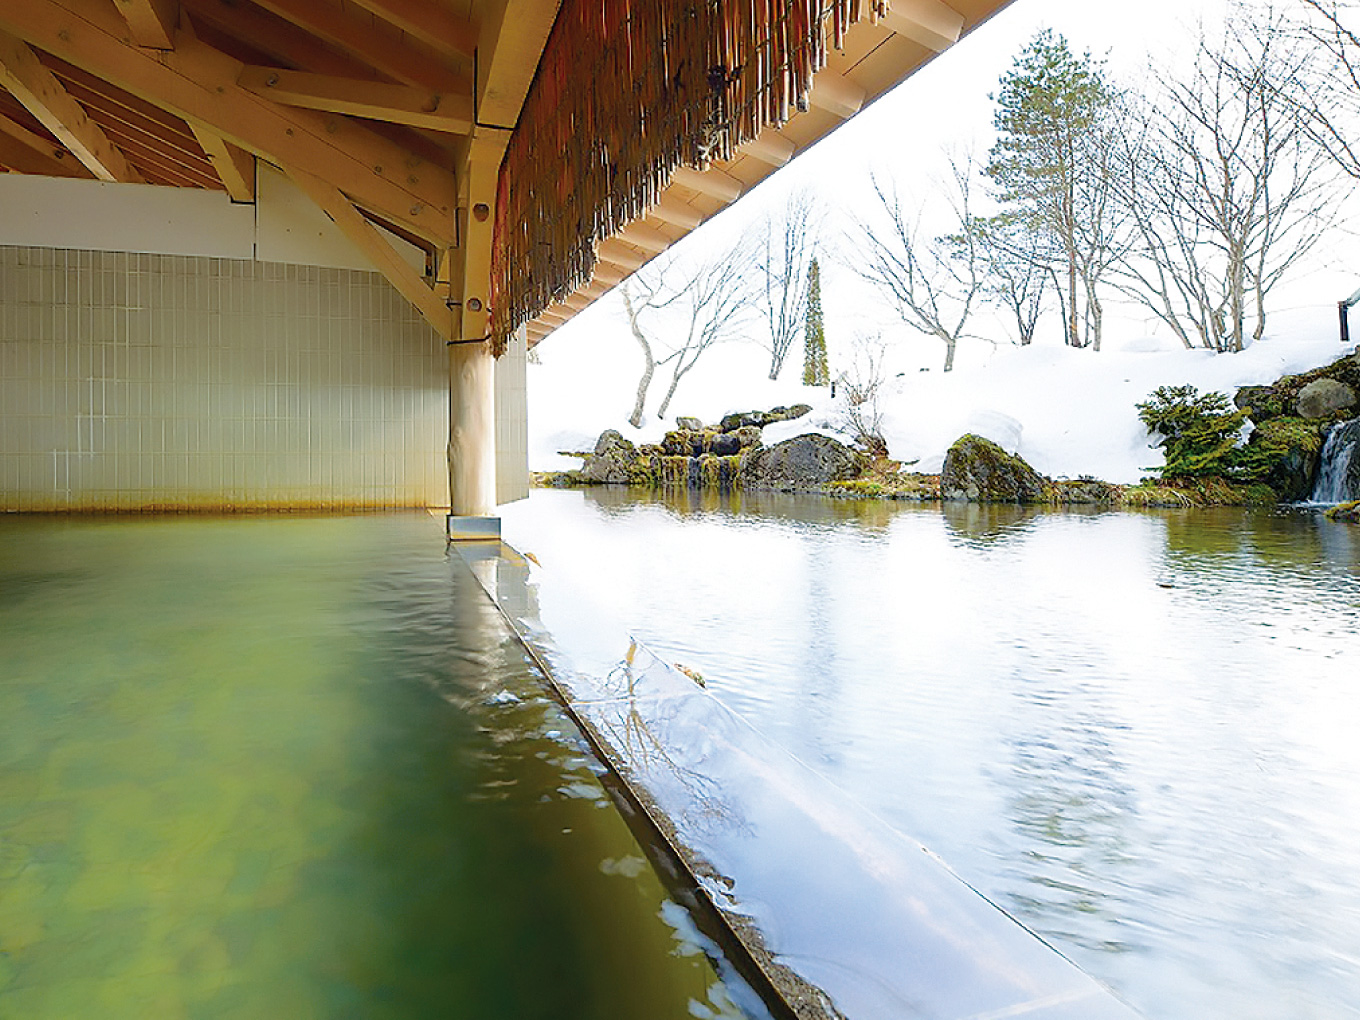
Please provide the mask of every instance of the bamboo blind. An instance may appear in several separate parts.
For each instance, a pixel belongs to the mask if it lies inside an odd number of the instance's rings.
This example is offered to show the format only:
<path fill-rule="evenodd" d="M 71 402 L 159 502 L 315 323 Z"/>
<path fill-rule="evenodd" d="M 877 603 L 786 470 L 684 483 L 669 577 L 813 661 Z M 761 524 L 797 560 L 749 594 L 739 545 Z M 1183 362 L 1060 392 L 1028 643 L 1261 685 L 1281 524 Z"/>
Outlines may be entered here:
<path fill-rule="evenodd" d="M 839 48 L 850 24 L 885 14 L 890 0 L 564 0 L 500 170 L 493 251 L 492 339 L 498 354 L 514 329 L 590 280 L 596 263 L 595 246 L 656 203 L 675 169 L 733 158 L 735 147 L 756 137 L 766 125 L 780 126 L 805 105 L 814 73 L 825 65 L 829 45 Z"/>

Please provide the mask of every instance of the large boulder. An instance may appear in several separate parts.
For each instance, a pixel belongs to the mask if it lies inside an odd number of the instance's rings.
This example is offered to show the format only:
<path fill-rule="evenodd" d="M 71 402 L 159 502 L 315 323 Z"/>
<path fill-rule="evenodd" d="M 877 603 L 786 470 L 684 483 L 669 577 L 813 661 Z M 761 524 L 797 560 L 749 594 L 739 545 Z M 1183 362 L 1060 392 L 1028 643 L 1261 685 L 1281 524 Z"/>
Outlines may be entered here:
<path fill-rule="evenodd" d="M 955 442 L 946 455 L 941 476 L 942 498 L 947 501 L 1018 503 L 1038 502 L 1044 499 L 1046 479 L 1019 457 L 1008 453 L 997 444 L 975 434 L 967 434 Z"/>
<path fill-rule="evenodd" d="M 624 438 L 618 431 L 611 429 L 601 433 L 593 452 L 585 458 L 580 474 L 588 484 L 628 484 L 636 465 L 638 452 L 634 444 Z"/>
<path fill-rule="evenodd" d="M 1323 377 L 1310 382 L 1299 391 L 1295 405 L 1299 417 L 1306 419 L 1317 419 L 1328 418 L 1355 407 L 1357 403 L 1356 391 L 1350 385 L 1336 379 Z"/>
<path fill-rule="evenodd" d="M 811 406 L 804 404 L 799 404 L 789 407 L 777 407 L 767 411 L 734 412 L 723 417 L 719 425 L 719 432 L 734 432 L 745 427 L 762 428 L 767 425 L 777 422 L 797 419 L 811 412 Z"/>
<path fill-rule="evenodd" d="M 821 435 L 809 434 L 786 440 L 771 447 L 757 450 L 748 456 L 742 468 L 742 480 L 745 487 L 792 491 L 809 490 L 832 482 L 853 479 L 861 473 L 865 465 L 862 455 L 833 439 Z"/>

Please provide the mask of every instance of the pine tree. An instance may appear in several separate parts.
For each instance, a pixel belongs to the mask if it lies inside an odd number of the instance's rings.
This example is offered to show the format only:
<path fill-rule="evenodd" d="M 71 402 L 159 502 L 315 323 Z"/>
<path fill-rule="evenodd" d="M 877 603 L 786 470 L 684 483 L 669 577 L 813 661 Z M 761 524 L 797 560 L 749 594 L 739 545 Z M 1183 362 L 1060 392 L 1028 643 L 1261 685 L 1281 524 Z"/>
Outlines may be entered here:
<path fill-rule="evenodd" d="M 818 261 L 814 256 L 808 269 L 808 286 L 805 319 L 803 383 L 810 386 L 825 386 L 830 384 L 826 344 L 824 332 L 820 287 L 820 270 Z"/>
<path fill-rule="evenodd" d="M 1038 34 L 1016 59 L 1012 69 L 1001 78 L 994 121 L 998 134 L 986 173 L 995 185 L 1005 221 L 1024 235 L 1024 255 L 1053 275 L 1063 304 L 1065 342 L 1071 346 L 1099 345 L 1100 307 L 1096 287 L 1109 259 L 1110 158 L 1115 135 L 1111 120 L 1116 95 L 1104 79 L 1102 67 L 1088 54 L 1074 56 L 1064 37 L 1046 29 Z M 1081 328 L 1083 306 L 1087 329 Z"/>

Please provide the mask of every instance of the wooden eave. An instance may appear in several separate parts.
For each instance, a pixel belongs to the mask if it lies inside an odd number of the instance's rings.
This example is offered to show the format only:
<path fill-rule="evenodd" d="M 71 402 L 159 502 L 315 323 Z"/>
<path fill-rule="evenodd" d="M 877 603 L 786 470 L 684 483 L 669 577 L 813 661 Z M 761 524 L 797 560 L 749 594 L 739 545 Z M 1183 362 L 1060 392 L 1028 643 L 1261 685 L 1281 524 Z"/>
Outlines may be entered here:
<path fill-rule="evenodd" d="M 818 105 L 818 90 L 838 96 L 845 91 L 863 93 L 862 110 L 944 52 L 938 51 L 890 28 L 887 24 L 863 22 L 849 29 L 842 51 L 832 51 L 827 66 L 814 77 L 813 101 L 806 112 L 797 113 L 777 131 L 765 130 L 760 139 L 772 136 L 792 149 L 792 159 L 830 134 L 849 118 Z M 716 162 L 703 174 L 678 174 L 663 194 L 662 206 L 671 208 L 670 216 L 656 208 L 633 223 L 678 242 L 695 227 L 678 223 L 676 212 L 689 212 L 702 223 L 732 204 L 729 178 L 735 181 L 743 195 L 781 167 L 769 160 L 744 152 L 732 161 Z M 527 323 L 530 347 L 610 291 L 623 278 L 658 254 L 652 247 L 629 242 L 627 227 L 607 242 L 593 280 Z M 948 0 L 948 7 L 963 19 L 959 38 L 971 33 L 1013 0 Z M 917 0 L 896 0 L 892 10 L 906 12 L 915 7 Z M 722 185 L 701 189 L 692 184 L 718 177 Z M 603 255 L 611 250 L 625 253 L 625 259 L 615 262 Z"/>
<path fill-rule="evenodd" d="M 261 158 L 304 181 L 333 207 L 338 193 L 368 222 L 383 224 L 422 245 L 443 274 L 425 279 L 441 300 L 417 302 L 443 336 L 484 336 L 490 225 L 469 213 L 495 201 L 496 171 L 562 0 L 112 0 L 2 0 L 0 33 L 32 70 L 28 51 L 53 78 L 75 129 L 36 118 L 0 84 L 0 172 L 110 178 L 109 169 L 90 153 L 104 152 L 126 181 L 228 192 L 238 201 L 251 198 L 240 169 Z M 926 43 L 941 24 L 966 35 L 1011 0 L 894 0 L 887 23 L 855 25 L 814 81 L 812 104 L 777 130 L 768 129 L 735 158 L 704 170 L 678 172 L 656 206 L 600 245 L 603 258 L 591 280 L 526 325 L 534 343 L 844 121 L 933 59 L 937 50 Z M 300 73 L 303 86 L 314 85 L 319 97 L 290 93 L 291 104 L 273 99 L 259 82 L 261 67 Z M 440 96 L 441 109 L 474 109 L 474 117 L 418 121 L 402 103 L 413 94 Z M 363 246 L 373 241 L 342 208 L 337 210 Z M 347 82 L 343 106 L 332 100 L 339 78 Z M 902 21 L 915 18 L 919 29 L 903 33 Z M 392 282 L 409 293 L 409 278 Z"/>

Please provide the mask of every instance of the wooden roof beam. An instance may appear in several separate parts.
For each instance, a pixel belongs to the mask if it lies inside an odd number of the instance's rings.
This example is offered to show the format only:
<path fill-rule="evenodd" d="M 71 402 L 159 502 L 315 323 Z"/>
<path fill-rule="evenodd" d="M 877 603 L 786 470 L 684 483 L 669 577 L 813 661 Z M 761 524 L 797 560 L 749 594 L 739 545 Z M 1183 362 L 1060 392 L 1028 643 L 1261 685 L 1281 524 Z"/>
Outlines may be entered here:
<path fill-rule="evenodd" d="M 170 50 L 174 48 L 174 39 L 179 17 L 178 0 L 116 0 L 116 5 L 126 20 L 134 41 L 140 46 L 160 50 Z"/>
<path fill-rule="evenodd" d="M 517 122 L 552 27 L 556 19 L 561 0 L 500 0 L 482 23 L 478 48 L 477 115 L 479 123 L 512 129 Z"/>
<path fill-rule="evenodd" d="M 243 64 L 207 46 L 182 27 L 175 51 L 152 53 L 125 42 L 126 30 L 115 10 L 100 0 L 6 0 L 0 7 L 0 28 L 183 118 L 209 125 L 226 140 L 276 163 L 321 175 L 355 201 L 407 227 L 423 238 L 449 244 L 457 236 L 454 211 L 455 185 L 453 174 L 346 118 L 281 107 L 241 88 L 235 83 Z"/>
<path fill-rule="evenodd" d="M 743 183 L 736 178 L 715 167 L 711 167 L 704 171 L 699 171 L 683 166 L 674 171 L 672 178 L 673 182 L 729 204 L 739 199 L 743 191 Z"/>
<path fill-rule="evenodd" d="M 961 36 L 965 23 L 964 16 L 940 0 L 894 0 L 888 13 L 881 18 L 881 23 L 895 33 L 918 42 L 936 52 L 941 52 L 958 41 Z"/>
<path fill-rule="evenodd" d="M 661 201 L 649 208 L 647 215 L 662 221 L 682 228 L 688 231 L 697 228 L 704 220 L 703 214 L 698 210 L 674 198 L 664 196 Z"/>
<path fill-rule="evenodd" d="M 0 26 L 0 83 L 94 175 L 104 181 L 142 182 L 142 177 L 48 69 L 39 60 L 36 54 L 25 41 L 6 32 Z"/>
<path fill-rule="evenodd" d="M 632 274 L 633 270 L 625 269 L 602 260 L 597 262 L 592 275 L 590 286 L 600 285 L 607 290 L 617 286 Z"/>
<path fill-rule="evenodd" d="M 852 82 L 827 70 L 823 70 L 814 76 L 812 89 L 809 98 L 809 104 L 813 107 L 829 113 L 841 119 L 847 119 L 859 112 L 867 98 L 866 91 Z"/>
<path fill-rule="evenodd" d="M 637 253 L 623 246 L 620 242 L 611 240 L 604 240 L 597 245 L 597 255 L 600 261 L 607 264 L 625 269 L 628 274 L 635 272 L 648 262 L 651 256 Z"/>
<path fill-rule="evenodd" d="M 416 308 L 443 340 L 453 340 L 453 314 L 446 303 L 414 268 L 409 265 L 396 250 L 338 189 L 319 176 L 293 168 L 286 170 L 290 177 L 327 215 L 350 241 L 355 244 L 401 294 Z"/>
<path fill-rule="evenodd" d="M 413 86 L 366 81 L 258 66 L 245 66 L 236 82 L 248 91 L 282 104 L 464 135 L 471 129 L 473 121 L 471 94 L 441 95 Z"/>
<path fill-rule="evenodd" d="M 254 156 L 228 142 L 206 125 L 191 123 L 189 125 L 196 139 L 204 151 L 232 201 L 240 203 L 252 203 L 255 199 L 255 163 Z"/>
<path fill-rule="evenodd" d="M 766 129 L 755 139 L 740 146 L 738 151 L 773 167 L 782 167 L 792 159 L 796 150 L 794 143 L 772 129 Z"/>
<path fill-rule="evenodd" d="M 366 63 L 329 45 L 297 25 L 257 6 L 232 0 L 181 0 L 184 8 L 192 13 L 196 22 L 205 23 L 227 36 L 248 41 L 250 46 L 273 60 L 295 69 L 354 78 L 376 78 L 382 76 Z"/>
<path fill-rule="evenodd" d="M 468 80 L 436 60 L 414 50 L 399 39 L 374 30 L 324 0 L 254 0 L 263 8 L 296 25 L 395 80 L 440 94 L 468 92 Z"/>
<path fill-rule="evenodd" d="M 58 144 L 51 142 L 32 132 L 7 117 L 0 115 L 0 164 L 22 173 L 53 177 L 91 178 L 89 171 Z"/>
<path fill-rule="evenodd" d="M 618 239 L 655 254 L 662 252 L 669 248 L 674 242 L 662 232 L 641 223 L 634 222 L 626 226 L 615 235 Z"/>
<path fill-rule="evenodd" d="M 356 4 L 378 17 L 399 27 L 410 36 L 419 40 L 447 58 L 472 58 L 476 50 L 478 39 L 478 28 L 468 20 L 458 17 L 444 7 L 429 0 L 351 0 Z"/>

